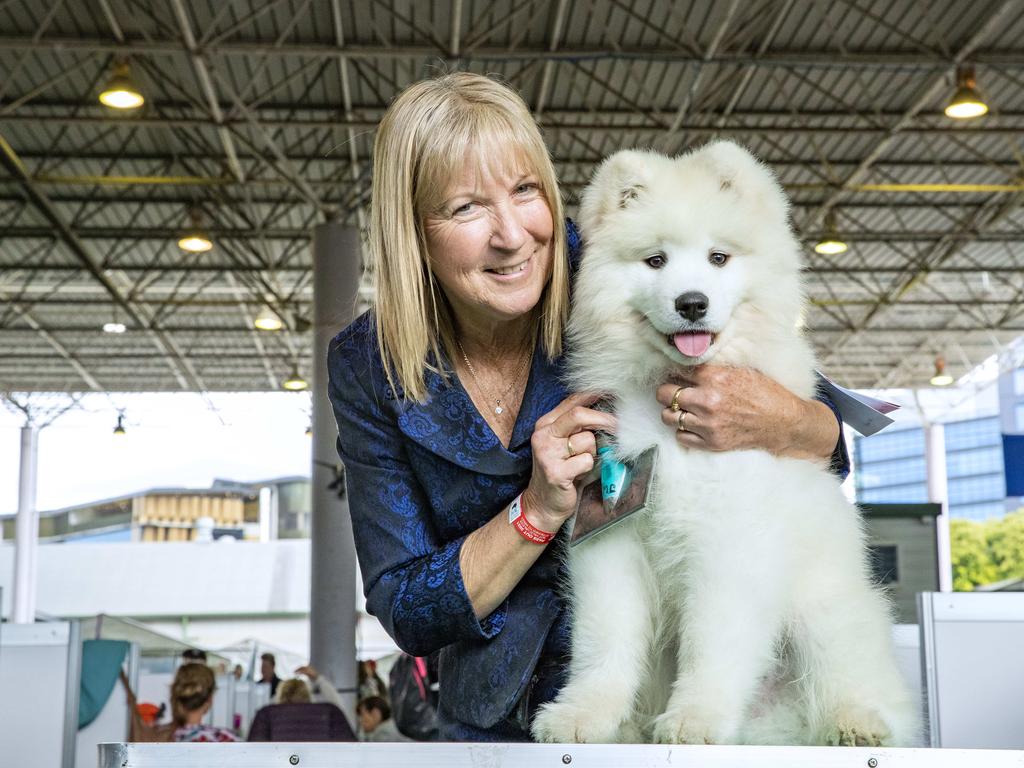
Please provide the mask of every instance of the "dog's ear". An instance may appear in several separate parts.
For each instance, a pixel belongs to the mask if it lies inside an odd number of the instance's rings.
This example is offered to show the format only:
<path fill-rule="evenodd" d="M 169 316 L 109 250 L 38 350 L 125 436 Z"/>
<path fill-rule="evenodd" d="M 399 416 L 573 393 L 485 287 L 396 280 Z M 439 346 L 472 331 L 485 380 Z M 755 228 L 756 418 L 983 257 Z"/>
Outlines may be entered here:
<path fill-rule="evenodd" d="M 634 150 L 623 150 L 609 157 L 598 167 L 583 194 L 580 207 L 580 224 L 584 233 L 593 232 L 610 213 L 628 208 L 644 196 L 648 187 L 647 181 L 650 177 L 651 167 L 655 157 L 653 153 Z"/>
<path fill-rule="evenodd" d="M 718 177 L 720 189 L 725 192 L 732 192 L 741 197 L 748 197 L 757 205 L 771 207 L 771 214 L 783 218 L 788 216 L 789 202 L 773 171 L 748 150 L 735 142 L 720 140 L 708 144 L 693 152 L 692 159 L 705 165 Z"/>

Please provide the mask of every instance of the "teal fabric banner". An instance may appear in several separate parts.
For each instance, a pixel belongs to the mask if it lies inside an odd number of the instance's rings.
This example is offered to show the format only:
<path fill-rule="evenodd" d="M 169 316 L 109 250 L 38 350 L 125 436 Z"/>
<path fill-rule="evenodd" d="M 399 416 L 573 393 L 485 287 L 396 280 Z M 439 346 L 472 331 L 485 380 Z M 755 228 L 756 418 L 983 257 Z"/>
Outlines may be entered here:
<path fill-rule="evenodd" d="M 120 671 L 129 649 L 129 642 L 114 640 L 85 640 L 83 644 L 78 727 L 83 728 L 93 721 L 101 712 L 118 680 Z"/>

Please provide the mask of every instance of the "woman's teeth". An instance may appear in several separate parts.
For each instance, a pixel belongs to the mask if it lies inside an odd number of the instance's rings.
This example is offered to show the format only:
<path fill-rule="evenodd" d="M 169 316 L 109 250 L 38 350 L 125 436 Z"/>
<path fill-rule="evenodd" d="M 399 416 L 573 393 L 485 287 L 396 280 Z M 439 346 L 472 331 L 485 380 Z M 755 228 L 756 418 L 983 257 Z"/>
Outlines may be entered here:
<path fill-rule="evenodd" d="M 504 268 L 496 268 L 488 270 L 497 274 L 503 275 L 507 275 L 523 271 L 526 267 L 529 260 L 527 260 L 517 265 Z"/>

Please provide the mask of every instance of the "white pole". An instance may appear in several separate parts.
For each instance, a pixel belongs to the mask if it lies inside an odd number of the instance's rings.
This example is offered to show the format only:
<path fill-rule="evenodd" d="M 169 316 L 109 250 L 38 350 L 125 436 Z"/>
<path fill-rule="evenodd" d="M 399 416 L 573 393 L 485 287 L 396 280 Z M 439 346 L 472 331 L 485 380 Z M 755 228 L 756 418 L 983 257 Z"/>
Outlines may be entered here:
<path fill-rule="evenodd" d="M 937 551 L 939 575 L 939 592 L 952 592 L 952 568 L 949 523 L 948 490 L 944 432 L 944 426 L 940 424 L 930 424 L 926 422 L 924 427 L 928 496 L 930 502 L 942 504 L 942 511 L 936 520 Z"/>
<path fill-rule="evenodd" d="M 38 428 L 30 423 L 21 428 L 21 443 L 19 485 L 19 504 L 16 522 L 14 583 L 12 621 L 21 624 L 29 624 L 35 622 L 37 585 L 36 551 L 38 547 L 38 517 L 36 507 L 38 440 Z"/>
<path fill-rule="evenodd" d="M 272 490 L 270 486 L 265 486 L 259 489 L 259 523 L 260 531 L 259 540 L 266 543 L 272 539 L 271 532 L 271 500 Z"/>

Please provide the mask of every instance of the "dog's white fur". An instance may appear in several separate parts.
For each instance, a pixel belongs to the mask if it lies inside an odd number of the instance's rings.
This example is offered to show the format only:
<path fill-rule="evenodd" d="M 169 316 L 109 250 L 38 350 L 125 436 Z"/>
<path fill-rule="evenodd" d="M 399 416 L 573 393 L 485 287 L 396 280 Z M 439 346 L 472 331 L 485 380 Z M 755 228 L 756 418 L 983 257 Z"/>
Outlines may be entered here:
<path fill-rule="evenodd" d="M 571 387 L 612 394 L 618 418 L 617 451 L 626 459 L 655 444 L 660 450 L 653 508 L 613 527 L 570 552 L 573 617 L 572 658 L 567 686 L 535 718 L 532 729 L 537 740 L 563 742 L 657 741 L 671 743 L 912 744 L 918 733 L 916 709 L 893 661 L 888 603 L 870 583 L 859 516 L 824 465 L 751 450 L 722 453 L 683 449 L 662 421 L 653 390 L 674 370 L 707 362 L 756 368 L 804 399 L 814 395 L 814 354 L 798 328 L 804 303 L 800 250 L 788 224 L 788 200 L 771 172 L 742 147 L 722 141 L 675 159 L 649 152 L 623 151 L 606 160 L 585 192 L 579 217 L 587 242 L 569 319 Z M 710 300 L 703 326 L 716 333 L 713 345 L 699 358 L 686 358 L 669 341 L 670 335 L 693 326 L 676 312 L 675 298 L 687 291 L 702 291 Z M 732 254 L 724 267 L 708 262 L 713 248 Z M 644 260 L 657 251 L 668 257 L 664 267 L 654 270 Z"/>

